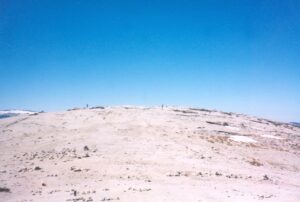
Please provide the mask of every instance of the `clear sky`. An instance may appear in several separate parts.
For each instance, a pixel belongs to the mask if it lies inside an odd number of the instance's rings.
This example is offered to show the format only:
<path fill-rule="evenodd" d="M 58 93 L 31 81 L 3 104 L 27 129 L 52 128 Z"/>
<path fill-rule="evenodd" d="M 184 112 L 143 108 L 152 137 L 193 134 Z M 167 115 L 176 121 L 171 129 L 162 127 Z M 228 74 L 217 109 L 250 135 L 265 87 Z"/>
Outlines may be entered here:
<path fill-rule="evenodd" d="M 18 108 L 36 110 L 56 111 L 87 104 L 94 105 L 158 105 L 162 104 L 199 107 L 244 113 L 284 121 L 300 121 L 300 0 L 218 0 L 196 1 L 182 0 L 159 1 L 153 0 L 120 1 L 114 0 L 74 0 L 70 1 L 56 0 L 49 1 L 33 0 L 0 0 L 0 109 Z"/>

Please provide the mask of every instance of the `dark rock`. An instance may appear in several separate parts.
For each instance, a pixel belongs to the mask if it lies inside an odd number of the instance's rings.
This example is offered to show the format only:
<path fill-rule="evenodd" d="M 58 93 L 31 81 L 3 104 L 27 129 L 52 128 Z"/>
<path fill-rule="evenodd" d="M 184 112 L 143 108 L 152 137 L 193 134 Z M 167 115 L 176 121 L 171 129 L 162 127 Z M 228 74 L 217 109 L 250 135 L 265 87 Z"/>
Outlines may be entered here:
<path fill-rule="evenodd" d="M 0 187 L 0 192 L 10 192 L 10 189 L 5 187 Z"/>
<path fill-rule="evenodd" d="M 222 176 L 222 174 L 217 172 L 214 174 L 217 176 Z"/>
<path fill-rule="evenodd" d="M 263 178 L 263 180 L 270 180 L 270 178 L 266 175 L 264 175 Z"/>
<path fill-rule="evenodd" d="M 89 108 L 91 109 L 105 109 L 105 107 L 101 106 L 96 106 L 94 107 Z"/>

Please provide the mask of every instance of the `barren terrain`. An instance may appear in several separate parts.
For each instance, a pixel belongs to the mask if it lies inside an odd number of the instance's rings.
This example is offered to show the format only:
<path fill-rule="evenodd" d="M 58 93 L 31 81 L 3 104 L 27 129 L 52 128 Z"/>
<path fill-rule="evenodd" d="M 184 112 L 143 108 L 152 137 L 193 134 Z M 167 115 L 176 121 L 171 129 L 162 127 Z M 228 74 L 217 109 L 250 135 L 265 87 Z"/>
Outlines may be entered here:
<path fill-rule="evenodd" d="M 201 109 L 188 108 L 132 107 L 100 107 L 92 109 L 76 109 L 63 112 L 53 112 L 32 114 L 0 119 L 0 201 L 18 202 L 41 201 L 72 201 L 76 202 L 105 201 L 151 202 L 155 201 L 190 202 L 261 201 L 300 202 L 300 128 L 288 124 L 275 122 L 246 115 Z"/>

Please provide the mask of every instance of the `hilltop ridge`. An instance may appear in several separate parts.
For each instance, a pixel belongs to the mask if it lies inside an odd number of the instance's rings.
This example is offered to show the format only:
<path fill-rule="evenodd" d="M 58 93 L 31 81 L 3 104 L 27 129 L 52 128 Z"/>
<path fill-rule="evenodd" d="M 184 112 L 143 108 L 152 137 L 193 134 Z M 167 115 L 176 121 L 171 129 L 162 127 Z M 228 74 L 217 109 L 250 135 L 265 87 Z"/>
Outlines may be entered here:
<path fill-rule="evenodd" d="M 54 112 L 25 114 L 0 120 L 0 149 L 1 155 L 0 174 L 0 196 L 5 201 L 153 201 L 259 201 L 263 200 L 278 201 L 299 201 L 300 141 L 300 128 L 287 123 L 282 123 L 241 114 L 194 108 L 118 106 L 120 107 L 95 107 L 91 109 L 74 109 L 63 112 Z"/>

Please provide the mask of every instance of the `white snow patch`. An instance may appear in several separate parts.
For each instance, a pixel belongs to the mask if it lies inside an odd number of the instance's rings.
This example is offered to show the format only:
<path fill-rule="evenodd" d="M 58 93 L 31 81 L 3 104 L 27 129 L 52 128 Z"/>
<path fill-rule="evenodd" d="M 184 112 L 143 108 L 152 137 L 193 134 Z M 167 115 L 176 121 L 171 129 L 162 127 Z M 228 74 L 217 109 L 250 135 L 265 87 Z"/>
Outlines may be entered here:
<path fill-rule="evenodd" d="M 253 139 L 245 136 L 232 135 L 234 136 L 230 136 L 229 140 L 230 139 L 234 141 L 241 142 L 245 142 L 250 143 L 248 142 L 253 143 L 254 143 L 258 142 Z"/>
<path fill-rule="evenodd" d="M 239 131 L 240 129 L 236 127 L 228 126 L 224 126 L 228 129 L 234 131 Z"/>
<path fill-rule="evenodd" d="M 279 140 L 283 139 L 283 138 L 272 135 L 262 135 L 260 136 L 268 138 L 279 139 Z"/>
<path fill-rule="evenodd" d="M 0 110 L 0 114 L 34 114 L 35 112 L 23 110 Z"/>

